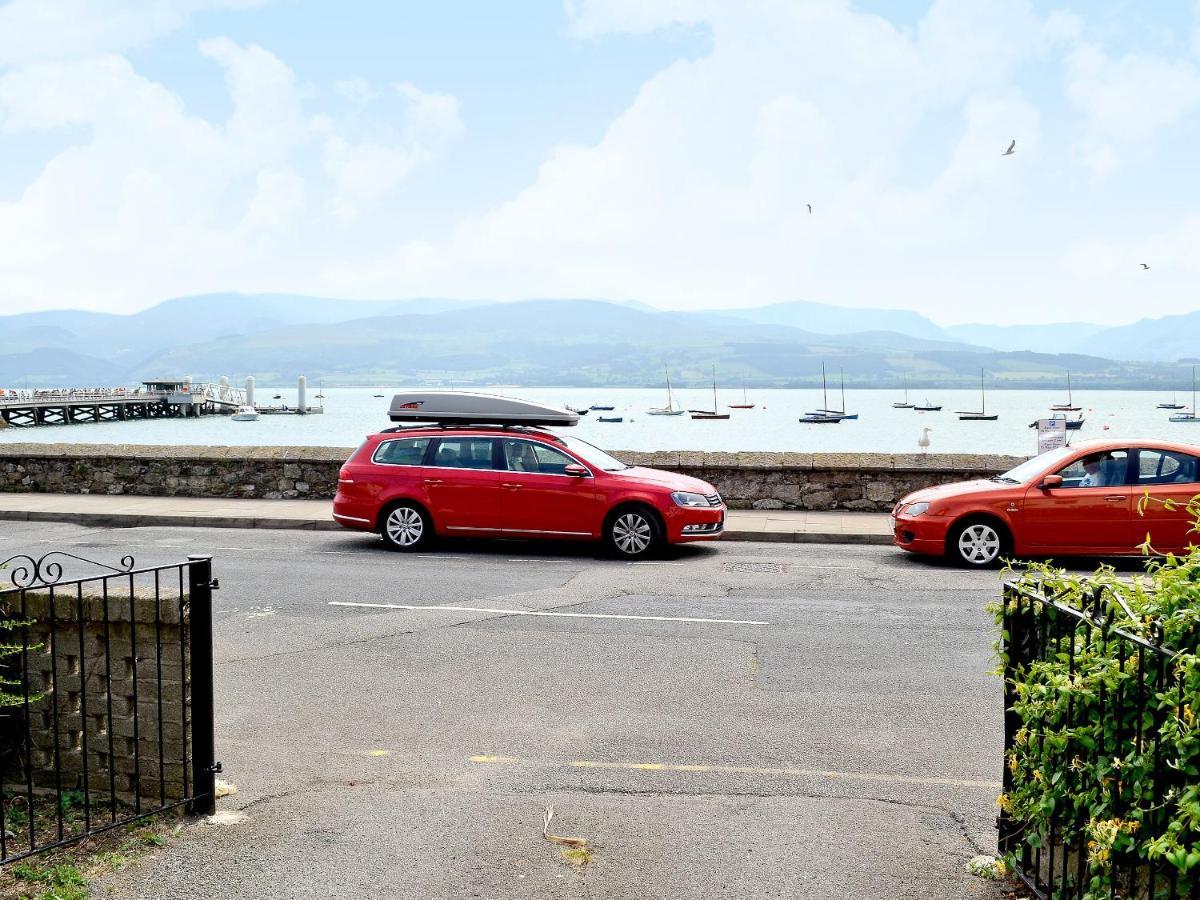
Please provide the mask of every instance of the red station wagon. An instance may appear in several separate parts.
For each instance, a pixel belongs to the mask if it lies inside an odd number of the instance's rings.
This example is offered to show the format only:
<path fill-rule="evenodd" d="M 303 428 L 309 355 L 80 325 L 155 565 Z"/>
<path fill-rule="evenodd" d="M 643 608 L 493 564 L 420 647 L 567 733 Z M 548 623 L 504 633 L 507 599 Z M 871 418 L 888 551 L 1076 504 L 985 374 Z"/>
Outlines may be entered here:
<path fill-rule="evenodd" d="M 1170 499 L 1181 507 L 1200 493 L 1200 448 L 1179 442 L 1097 440 L 1049 451 L 991 479 L 930 487 L 905 496 L 892 511 L 894 543 L 906 551 L 935 556 L 947 556 L 972 567 L 984 567 L 1010 556 L 1098 556 L 1139 555 L 1148 536 L 1155 553 L 1183 553 L 1200 539 L 1193 529 L 1194 519 L 1184 508 L 1168 509 L 1162 502 Z M 1146 495 L 1150 496 L 1141 515 L 1137 506 Z"/>
<path fill-rule="evenodd" d="M 390 429 L 370 436 L 341 469 L 334 505 L 334 520 L 348 528 L 378 532 L 390 548 L 407 552 L 425 546 L 435 535 L 604 541 L 617 556 L 633 560 L 650 554 L 663 545 L 720 538 L 727 508 L 712 485 L 691 477 L 644 467 L 631 467 L 582 440 L 533 427 L 496 424 L 432 425 Z"/>

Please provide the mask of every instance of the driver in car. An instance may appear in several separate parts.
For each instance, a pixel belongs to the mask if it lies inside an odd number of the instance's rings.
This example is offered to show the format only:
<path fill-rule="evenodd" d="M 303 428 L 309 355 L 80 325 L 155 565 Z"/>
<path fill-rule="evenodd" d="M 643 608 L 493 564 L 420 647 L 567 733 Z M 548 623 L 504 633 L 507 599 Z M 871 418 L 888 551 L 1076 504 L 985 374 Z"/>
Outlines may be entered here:
<path fill-rule="evenodd" d="M 1086 473 L 1079 483 L 1077 487 L 1087 487 L 1106 486 L 1106 482 L 1104 470 L 1104 457 L 1101 453 L 1083 458 L 1082 464 Z"/>

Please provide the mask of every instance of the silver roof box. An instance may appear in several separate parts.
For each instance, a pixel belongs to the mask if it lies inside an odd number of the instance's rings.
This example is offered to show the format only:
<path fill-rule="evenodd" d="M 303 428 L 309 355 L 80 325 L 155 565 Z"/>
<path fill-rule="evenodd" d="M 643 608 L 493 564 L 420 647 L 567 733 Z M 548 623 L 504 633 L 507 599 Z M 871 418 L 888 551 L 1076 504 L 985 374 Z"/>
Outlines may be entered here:
<path fill-rule="evenodd" d="M 389 419 L 394 422 L 427 422 L 441 424 L 476 425 L 575 426 L 580 417 L 571 411 L 518 399 L 472 392 L 450 391 L 414 391 L 394 394 L 389 411 Z"/>

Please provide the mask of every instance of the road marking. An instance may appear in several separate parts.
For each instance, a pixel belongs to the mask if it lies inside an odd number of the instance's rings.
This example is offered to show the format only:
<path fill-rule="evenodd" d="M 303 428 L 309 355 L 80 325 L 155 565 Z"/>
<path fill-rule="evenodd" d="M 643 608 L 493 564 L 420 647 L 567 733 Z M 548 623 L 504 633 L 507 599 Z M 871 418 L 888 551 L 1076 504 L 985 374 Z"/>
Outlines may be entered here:
<path fill-rule="evenodd" d="M 999 790 L 1002 784 L 997 781 L 943 777 L 926 777 L 908 776 L 886 773 L 852 772 L 795 768 L 780 768 L 719 765 L 677 764 L 584 760 L 574 760 L 567 763 L 549 763 L 550 766 L 564 765 L 577 769 L 622 770 L 635 771 L 697 773 L 822 778 L 832 780 L 872 781 L 898 784 L 966 787 Z M 522 763 L 518 758 L 481 755 L 469 757 L 470 762 L 484 764 L 503 764 Z"/>
<path fill-rule="evenodd" d="M 391 751 L 384 749 L 376 749 L 369 751 L 369 755 L 373 757 L 385 757 L 389 755 Z"/>
<path fill-rule="evenodd" d="M 686 772 L 702 771 L 711 773 L 803 777 L 816 777 L 837 780 L 859 780 L 918 785 L 942 785 L 999 789 L 1001 783 L 992 781 L 941 777 L 927 777 L 907 776 L 885 773 L 868 773 L 792 768 L 770 768 L 716 765 L 702 766 L 688 766 L 624 762 L 580 761 L 569 763 L 572 768 Z"/>
<path fill-rule="evenodd" d="M 653 621 L 712 624 L 727 624 L 761 626 L 766 626 L 772 624 L 765 621 L 718 619 L 712 618 L 656 616 L 608 614 L 568 613 L 563 612 L 516 610 L 510 609 L 435 605 L 431 606 L 332 601 L 327 605 L 358 608 L 367 608 L 418 611 L 443 611 L 487 613 L 518 616 Z"/>

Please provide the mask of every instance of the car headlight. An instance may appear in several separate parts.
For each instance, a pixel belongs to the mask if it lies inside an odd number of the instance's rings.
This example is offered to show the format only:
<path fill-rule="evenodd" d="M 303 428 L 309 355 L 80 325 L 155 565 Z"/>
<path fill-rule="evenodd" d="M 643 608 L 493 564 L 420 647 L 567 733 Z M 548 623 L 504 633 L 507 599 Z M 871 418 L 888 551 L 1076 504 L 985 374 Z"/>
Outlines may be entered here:
<path fill-rule="evenodd" d="M 672 492 L 671 497 L 676 505 L 686 507 L 699 507 L 708 508 L 710 505 L 706 496 L 702 494 L 682 491 Z"/>
<path fill-rule="evenodd" d="M 904 509 L 903 512 L 906 515 L 916 517 L 926 512 L 929 508 L 930 504 L 927 502 L 918 502 L 912 504 Z"/>

